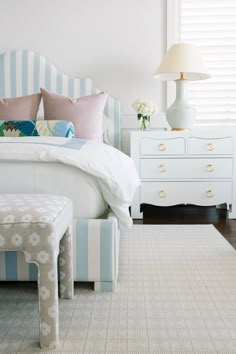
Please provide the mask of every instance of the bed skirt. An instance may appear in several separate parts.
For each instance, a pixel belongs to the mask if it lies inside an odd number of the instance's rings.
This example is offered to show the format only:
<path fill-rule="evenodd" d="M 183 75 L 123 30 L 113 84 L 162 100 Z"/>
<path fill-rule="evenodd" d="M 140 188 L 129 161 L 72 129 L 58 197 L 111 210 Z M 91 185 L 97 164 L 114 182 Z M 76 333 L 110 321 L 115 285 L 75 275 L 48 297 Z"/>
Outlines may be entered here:
<path fill-rule="evenodd" d="M 120 234 L 117 219 L 111 211 L 104 219 L 74 219 L 74 242 L 73 246 L 74 278 L 75 281 L 90 282 L 94 282 L 94 290 L 99 291 L 114 291 L 116 286 L 118 274 L 119 262 L 119 250 Z M 8 251 L 6 252 L 0 252 L 0 281 L 33 281 L 37 280 L 37 268 L 35 264 L 26 263 L 23 252 L 19 252 Z"/>

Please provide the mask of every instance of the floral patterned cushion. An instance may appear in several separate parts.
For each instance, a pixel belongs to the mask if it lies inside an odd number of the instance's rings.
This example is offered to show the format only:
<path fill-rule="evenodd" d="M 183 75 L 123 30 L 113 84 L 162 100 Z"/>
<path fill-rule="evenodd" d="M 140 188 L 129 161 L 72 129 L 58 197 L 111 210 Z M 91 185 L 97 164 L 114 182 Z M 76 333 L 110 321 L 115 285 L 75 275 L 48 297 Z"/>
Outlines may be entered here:
<path fill-rule="evenodd" d="M 30 194 L 0 194 L 0 225 L 7 224 L 32 223 L 42 222 L 47 223 L 51 223 L 68 203 L 69 199 L 63 196 L 52 195 L 48 194 L 36 194 L 38 195 Z"/>
<path fill-rule="evenodd" d="M 64 120 L 48 120 L 36 121 L 4 120 L 0 120 L 0 137 L 10 137 L 33 136 L 43 136 L 66 137 L 74 137 L 74 127 L 72 122 Z"/>

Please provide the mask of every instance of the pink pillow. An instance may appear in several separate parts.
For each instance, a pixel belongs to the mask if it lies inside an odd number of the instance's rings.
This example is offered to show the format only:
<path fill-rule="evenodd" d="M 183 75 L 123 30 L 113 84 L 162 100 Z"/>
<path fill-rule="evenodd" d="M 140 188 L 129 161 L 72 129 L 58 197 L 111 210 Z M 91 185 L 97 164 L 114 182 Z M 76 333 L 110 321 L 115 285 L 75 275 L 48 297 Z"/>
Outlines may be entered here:
<path fill-rule="evenodd" d="M 41 93 L 26 96 L 11 98 L 0 98 L 0 120 L 36 120 L 36 118 L 41 98 Z"/>
<path fill-rule="evenodd" d="M 70 99 L 70 98 L 53 93 L 51 93 L 41 88 L 41 91 L 43 99 L 44 111 L 44 115 L 46 120 L 68 120 L 72 122 L 74 126 L 75 130 L 75 137 L 83 139 L 87 139 L 102 140 L 102 122 L 103 112 L 107 97 L 107 93 L 105 92 L 88 96 L 81 97 L 76 99 Z"/>

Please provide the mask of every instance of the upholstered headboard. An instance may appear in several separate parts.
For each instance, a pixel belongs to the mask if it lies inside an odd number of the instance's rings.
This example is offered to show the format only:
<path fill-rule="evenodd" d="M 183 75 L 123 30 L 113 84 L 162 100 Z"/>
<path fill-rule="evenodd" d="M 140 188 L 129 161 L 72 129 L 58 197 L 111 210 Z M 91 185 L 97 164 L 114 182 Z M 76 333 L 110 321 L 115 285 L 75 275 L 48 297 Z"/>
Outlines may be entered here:
<path fill-rule="evenodd" d="M 4 53 L 0 55 L 0 97 L 12 97 L 29 95 L 40 91 L 40 87 L 47 89 L 49 91 L 73 98 L 89 95 L 100 92 L 102 90 L 97 89 L 91 79 L 87 78 L 72 78 L 65 74 L 45 57 L 33 51 L 24 50 L 22 51 L 12 51 Z M 104 112 L 105 117 L 103 118 L 104 129 L 109 140 L 116 148 L 120 148 L 120 111 L 119 100 L 110 96 L 109 95 Z"/>

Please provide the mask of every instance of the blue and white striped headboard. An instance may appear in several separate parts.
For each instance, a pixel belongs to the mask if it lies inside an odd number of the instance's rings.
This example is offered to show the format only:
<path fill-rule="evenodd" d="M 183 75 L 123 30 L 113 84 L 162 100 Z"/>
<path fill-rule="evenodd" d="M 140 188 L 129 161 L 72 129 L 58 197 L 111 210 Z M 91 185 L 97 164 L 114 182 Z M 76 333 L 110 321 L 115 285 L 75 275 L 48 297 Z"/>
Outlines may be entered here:
<path fill-rule="evenodd" d="M 78 78 L 72 78 L 65 74 L 45 57 L 33 51 L 24 50 L 22 51 L 12 51 L 4 53 L 0 55 L 0 97 L 13 97 L 29 95 L 35 93 L 40 92 L 40 87 L 44 88 L 49 91 L 67 96 L 71 98 L 75 98 L 100 92 L 101 90 L 97 89 L 91 79 L 87 78 L 80 79 Z M 109 96 L 104 110 L 106 135 L 111 143 L 117 148 L 120 149 L 120 111 L 119 100 L 110 96 Z"/>

